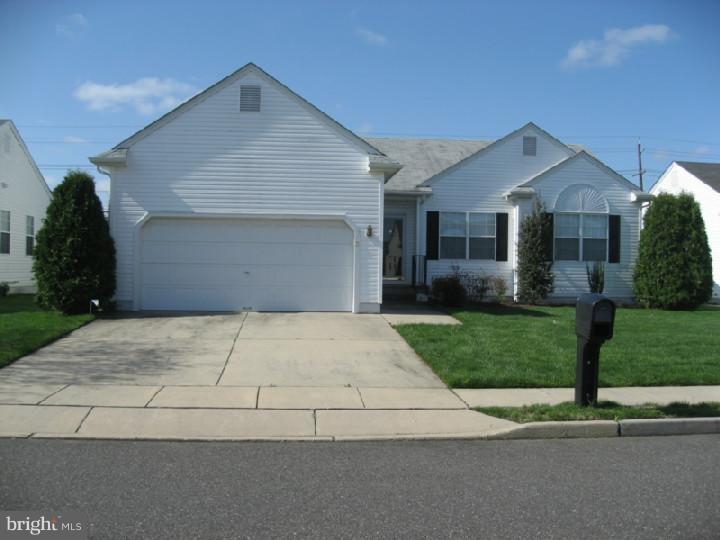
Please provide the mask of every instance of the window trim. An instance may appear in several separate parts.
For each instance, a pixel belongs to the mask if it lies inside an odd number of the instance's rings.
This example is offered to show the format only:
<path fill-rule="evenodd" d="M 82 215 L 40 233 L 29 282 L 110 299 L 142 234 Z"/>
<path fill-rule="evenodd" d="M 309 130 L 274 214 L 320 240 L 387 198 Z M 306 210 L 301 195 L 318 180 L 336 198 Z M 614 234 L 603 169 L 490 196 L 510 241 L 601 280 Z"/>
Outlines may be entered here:
<path fill-rule="evenodd" d="M 610 242 L 609 233 L 609 224 L 610 214 L 602 212 L 554 212 L 554 216 L 563 215 L 575 215 L 579 216 L 578 229 L 578 237 L 557 236 L 557 219 L 553 219 L 553 240 L 552 244 L 553 252 L 553 262 L 582 262 L 586 263 L 593 262 L 601 262 L 608 263 L 609 259 L 609 246 Z M 605 239 L 605 256 L 603 260 L 599 261 L 585 261 L 583 257 L 584 241 L 586 239 L 583 235 L 584 227 L 584 216 L 600 216 L 605 217 L 605 238 L 587 238 L 596 240 Z M 556 246 L 556 241 L 558 238 L 563 239 L 577 239 L 579 244 L 578 255 L 578 259 L 557 259 Z"/>
<path fill-rule="evenodd" d="M 2 229 L 2 220 L 0 217 L 0 235 L 7 234 L 8 241 L 7 242 L 8 249 L 7 252 L 0 251 L 0 255 L 10 255 L 11 249 L 11 239 L 12 219 L 10 210 L 0 210 L 0 212 L 6 212 L 8 216 L 8 226 L 7 230 Z"/>
<path fill-rule="evenodd" d="M 33 256 L 34 250 L 36 243 L 36 234 L 35 221 L 34 216 L 26 215 L 26 232 L 25 230 L 26 245 L 25 256 Z M 27 243 L 28 239 L 32 239 L 32 251 L 28 254 Z M 32 222 L 32 234 L 28 234 L 28 225 Z M 32 220 L 30 223 L 28 219 Z"/>
<path fill-rule="evenodd" d="M 497 239 L 497 212 L 467 211 L 439 211 L 438 238 L 438 260 L 446 260 L 450 261 L 455 260 L 478 261 L 497 261 L 497 252 L 496 245 Z M 495 234 L 492 236 L 478 235 L 471 235 L 470 230 L 470 214 L 479 214 L 490 215 L 494 221 L 495 227 Z M 470 258 L 470 238 L 485 238 L 494 240 L 494 257 L 491 259 L 475 258 Z M 443 235 L 442 230 L 443 214 L 465 214 L 465 232 L 464 236 L 458 235 Z M 458 257 L 446 258 L 442 256 L 442 241 L 443 237 L 452 238 L 465 238 L 465 253 L 464 257 Z"/>

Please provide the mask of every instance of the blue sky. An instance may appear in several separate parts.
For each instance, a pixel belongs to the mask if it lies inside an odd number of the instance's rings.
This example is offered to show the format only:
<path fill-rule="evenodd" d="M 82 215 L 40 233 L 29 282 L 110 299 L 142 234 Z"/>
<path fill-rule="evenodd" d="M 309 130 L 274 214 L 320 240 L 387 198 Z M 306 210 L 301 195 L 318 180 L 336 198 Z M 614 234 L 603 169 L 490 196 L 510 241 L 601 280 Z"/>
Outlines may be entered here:
<path fill-rule="evenodd" d="M 61 179 L 67 165 L 90 167 L 87 157 L 112 146 L 195 92 L 200 91 L 246 63 L 253 61 L 349 128 L 365 135 L 495 139 L 532 120 L 566 142 L 583 144 L 604 162 L 635 181 L 637 136 L 645 147 L 646 189 L 672 160 L 720 161 L 720 111 L 717 98 L 720 87 L 720 2 L 708 1 L 433 2 L 429 1 L 299 2 L 72 1 L 0 0 L 0 118 L 13 118 L 51 186 Z M 100 191 L 108 186 L 98 177 Z"/>

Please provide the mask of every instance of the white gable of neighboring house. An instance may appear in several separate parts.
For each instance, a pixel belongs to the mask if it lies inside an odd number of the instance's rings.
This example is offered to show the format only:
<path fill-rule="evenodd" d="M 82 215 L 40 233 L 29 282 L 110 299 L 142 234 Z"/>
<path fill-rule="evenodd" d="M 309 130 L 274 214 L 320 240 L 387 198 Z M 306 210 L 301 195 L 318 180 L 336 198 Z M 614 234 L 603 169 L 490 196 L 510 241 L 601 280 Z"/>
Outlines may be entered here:
<path fill-rule="evenodd" d="M 51 194 L 42 175 L 12 122 L 8 120 L 0 120 L 0 247 L 9 248 L 9 253 L 0 253 L 0 282 L 7 282 L 13 292 L 29 292 L 34 290 L 35 282 L 32 272 L 32 263 L 31 248 L 34 243 L 34 236 L 40 228 L 44 219 L 47 206 L 51 199 Z"/>
<path fill-rule="evenodd" d="M 116 243 L 118 262 L 117 299 L 121 307 L 133 309 L 169 309 L 228 310 L 253 309 L 377 311 L 381 300 L 382 245 L 380 235 L 367 236 L 366 229 L 382 230 L 383 171 L 375 168 L 376 161 L 389 162 L 382 154 L 253 65 L 248 65 L 104 154 L 91 158 L 112 176 L 109 210 L 111 231 Z M 246 87 L 260 94 L 259 111 L 241 111 L 241 100 Z M 236 232 L 213 243 L 223 230 Z"/>
<path fill-rule="evenodd" d="M 691 173 L 680 164 L 673 162 L 661 176 L 649 192 L 654 194 L 665 193 L 678 194 L 685 192 L 692 194 L 700 206 L 713 259 L 713 302 L 720 302 L 720 194 L 712 187 Z"/>

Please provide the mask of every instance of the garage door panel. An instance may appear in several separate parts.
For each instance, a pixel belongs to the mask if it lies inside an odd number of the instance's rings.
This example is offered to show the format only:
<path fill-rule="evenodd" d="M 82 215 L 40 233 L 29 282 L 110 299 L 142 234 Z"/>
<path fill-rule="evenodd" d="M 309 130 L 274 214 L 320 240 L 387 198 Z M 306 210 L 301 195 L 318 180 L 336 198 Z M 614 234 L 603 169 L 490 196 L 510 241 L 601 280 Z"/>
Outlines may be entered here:
<path fill-rule="evenodd" d="M 277 287 L 232 287 L 225 289 L 195 287 L 193 288 L 149 286 L 143 288 L 144 309 L 171 310 L 228 311 L 250 310 L 267 311 L 346 311 L 351 301 L 351 295 L 345 287 L 330 288 L 306 288 L 299 291 L 295 288 Z"/>
<path fill-rule="evenodd" d="M 182 242 L 230 242 L 291 243 L 308 241 L 341 244 L 347 244 L 349 228 L 343 223 L 330 221 L 284 220 L 244 220 L 241 226 L 237 220 L 211 220 L 191 219 L 161 220 L 153 220 L 152 226 L 143 231 L 144 240 L 148 242 L 166 241 L 170 238 Z"/>
<path fill-rule="evenodd" d="M 169 282 L 175 285 L 188 287 L 197 285 L 197 275 L 202 274 L 209 283 L 220 283 L 230 286 L 303 286 L 308 284 L 318 275 L 323 275 L 323 284 L 329 287 L 351 287 L 351 266 L 327 266 L 317 265 L 300 267 L 283 265 L 267 266 L 260 267 L 245 265 L 187 264 L 160 264 L 150 263 L 143 266 L 143 283 L 147 286 L 163 285 Z"/>
<path fill-rule="evenodd" d="M 266 311 L 347 311 L 352 309 L 353 271 L 353 232 L 340 221 L 188 219 L 154 218 L 146 224 L 141 234 L 140 289 L 142 309 L 159 310 L 236 311 L 246 309 Z"/>
<path fill-rule="evenodd" d="M 183 243 L 173 242 L 144 242 L 142 252 L 143 262 L 148 263 L 188 264 L 200 261 L 212 261 L 217 264 L 252 265 L 256 266 L 278 264 L 287 265 L 290 260 L 295 265 L 301 266 L 310 263 L 331 266 L 345 265 L 352 256 L 352 247 L 347 245 L 278 243 L 272 244 L 231 242 L 187 242 Z"/>

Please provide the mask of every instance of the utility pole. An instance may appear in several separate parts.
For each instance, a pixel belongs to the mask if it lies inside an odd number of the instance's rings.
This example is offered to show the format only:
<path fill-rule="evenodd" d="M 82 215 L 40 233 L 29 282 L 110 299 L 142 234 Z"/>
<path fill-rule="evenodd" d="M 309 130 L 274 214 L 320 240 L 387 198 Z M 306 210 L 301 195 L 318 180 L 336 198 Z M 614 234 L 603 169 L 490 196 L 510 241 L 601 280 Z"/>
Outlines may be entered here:
<path fill-rule="evenodd" d="M 641 191 L 644 191 L 643 184 L 643 175 L 646 171 L 642 168 L 642 154 L 643 150 L 641 146 L 640 140 L 638 139 L 637 149 L 638 163 L 638 172 L 635 176 L 639 176 L 639 186 Z"/>

